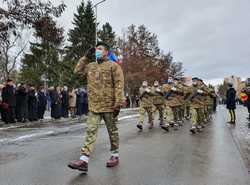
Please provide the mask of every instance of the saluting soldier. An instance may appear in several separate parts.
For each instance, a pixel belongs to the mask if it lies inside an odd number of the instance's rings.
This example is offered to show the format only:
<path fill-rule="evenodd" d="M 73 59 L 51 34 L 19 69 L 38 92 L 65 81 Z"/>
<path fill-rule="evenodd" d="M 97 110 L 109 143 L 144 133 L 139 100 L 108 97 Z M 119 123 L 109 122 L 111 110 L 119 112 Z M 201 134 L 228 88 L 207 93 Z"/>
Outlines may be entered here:
<path fill-rule="evenodd" d="M 113 62 L 108 59 L 109 47 L 106 43 L 98 43 L 95 50 L 91 50 L 89 54 L 86 55 L 86 57 L 81 58 L 75 69 L 75 72 L 87 77 L 88 100 L 89 110 L 88 118 L 87 123 L 87 131 L 86 135 L 85 142 L 81 150 L 82 155 L 79 160 L 71 161 L 68 166 L 73 169 L 77 169 L 86 173 L 88 170 L 88 164 L 89 158 L 93 150 L 97 136 L 98 126 L 103 118 L 107 128 L 110 140 L 111 146 L 111 157 L 106 164 L 107 167 L 113 167 L 119 164 L 119 137 L 117 124 L 113 120 L 114 114 L 119 111 L 125 100 L 124 95 L 124 78 L 123 73 L 121 67 L 117 64 Z M 91 52 L 95 53 L 96 62 L 91 60 Z"/>

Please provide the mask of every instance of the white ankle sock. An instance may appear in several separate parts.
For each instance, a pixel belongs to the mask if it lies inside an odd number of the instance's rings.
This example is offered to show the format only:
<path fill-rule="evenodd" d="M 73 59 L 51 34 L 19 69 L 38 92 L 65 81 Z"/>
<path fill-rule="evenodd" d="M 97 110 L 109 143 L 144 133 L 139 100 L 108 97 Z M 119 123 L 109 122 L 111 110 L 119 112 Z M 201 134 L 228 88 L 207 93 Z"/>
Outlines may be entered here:
<path fill-rule="evenodd" d="M 84 155 L 83 154 L 80 158 L 80 160 L 82 160 L 88 163 L 89 159 L 90 158 Z"/>
<path fill-rule="evenodd" d="M 118 157 L 119 157 L 119 153 L 111 153 L 111 156 Z"/>

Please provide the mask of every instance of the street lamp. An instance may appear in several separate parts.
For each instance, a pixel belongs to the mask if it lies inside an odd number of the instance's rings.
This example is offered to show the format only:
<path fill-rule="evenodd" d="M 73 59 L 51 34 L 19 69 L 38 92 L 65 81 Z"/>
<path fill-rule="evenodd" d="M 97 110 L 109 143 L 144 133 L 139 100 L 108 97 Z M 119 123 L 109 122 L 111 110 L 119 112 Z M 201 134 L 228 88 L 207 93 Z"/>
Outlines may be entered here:
<path fill-rule="evenodd" d="M 107 0 L 103 0 L 99 2 L 94 5 L 96 17 L 96 22 L 95 20 L 96 26 L 96 31 L 95 35 L 96 33 L 96 39 L 95 41 L 96 43 L 95 42 L 96 46 L 98 41 L 97 38 L 97 29 L 98 25 L 97 20 L 97 9 L 99 4 L 100 6 L 100 4 L 105 2 Z"/>

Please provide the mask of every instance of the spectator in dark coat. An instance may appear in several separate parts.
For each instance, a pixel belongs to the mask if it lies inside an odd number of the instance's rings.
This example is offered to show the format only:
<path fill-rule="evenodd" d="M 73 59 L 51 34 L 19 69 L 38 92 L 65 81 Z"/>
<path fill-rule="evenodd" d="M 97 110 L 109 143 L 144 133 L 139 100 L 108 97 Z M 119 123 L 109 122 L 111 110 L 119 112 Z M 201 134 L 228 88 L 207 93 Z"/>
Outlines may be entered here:
<path fill-rule="evenodd" d="M 83 106 L 84 100 L 84 95 L 83 91 L 79 88 L 78 90 L 77 88 L 76 95 L 76 115 L 81 116 L 83 115 L 83 108 L 84 104 Z"/>
<path fill-rule="evenodd" d="M 51 105 L 51 117 L 55 119 L 60 119 L 61 115 L 61 104 L 60 95 L 58 91 L 58 87 L 56 90 L 54 87 L 51 87 L 50 90 L 49 95 L 50 93 Z"/>
<path fill-rule="evenodd" d="M 47 104 L 47 100 L 46 93 L 43 87 L 40 87 L 39 91 L 38 92 L 38 119 L 42 120 L 44 119 L 44 115 L 46 108 Z"/>
<path fill-rule="evenodd" d="M 3 121 L 7 124 L 10 123 L 14 123 L 16 122 L 15 119 L 16 100 L 16 97 L 14 85 L 13 81 L 10 79 L 8 79 L 6 83 L 6 85 L 2 90 L 2 104 L 4 104 L 5 105 L 3 110 L 2 113 L 2 117 Z"/>
<path fill-rule="evenodd" d="M 230 121 L 227 123 L 235 124 L 236 118 L 235 112 L 236 106 L 236 90 L 234 89 L 232 84 L 227 85 L 229 86 L 229 87 L 226 94 L 226 106 L 229 111 L 230 117 Z"/>
<path fill-rule="evenodd" d="M 88 114 L 88 97 L 87 92 L 84 88 L 83 90 L 83 108 L 82 106 L 83 110 L 83 114 L 86 115 Z"/>
<path fill-rule="evenodd" d="M 38 107 L 37 93 L 34 87 L 32 86 L 31 86 L 28 93 L 28 117 L 29 121 L 37 121 L 38 119 L 37 115 Z"/>
<path fill-rule="evenodd" d="M 69 98 L 68 87 L 66 86 L 65 85 L 61 93 L 61 100 L 62 104 L 61 105 L 62 113 L 62 117 L 67 118 L 68 118 L 69 112 L 68 113 L 69 105 Z"/>
<path fill-rule="evenodd" d="M 126 108 L 130 108 L 130 100 L 129 96 L 126 96 Z"/>
<path fill-rule="evenodd" d="M 26 122 L 27 115 L 26 115 L 28 111 L 27 108 L 28 94 L 26 88 L 24 84 L 20 84 L 17 88 L 16 93 L 16 117 L 18 122 Z"/>

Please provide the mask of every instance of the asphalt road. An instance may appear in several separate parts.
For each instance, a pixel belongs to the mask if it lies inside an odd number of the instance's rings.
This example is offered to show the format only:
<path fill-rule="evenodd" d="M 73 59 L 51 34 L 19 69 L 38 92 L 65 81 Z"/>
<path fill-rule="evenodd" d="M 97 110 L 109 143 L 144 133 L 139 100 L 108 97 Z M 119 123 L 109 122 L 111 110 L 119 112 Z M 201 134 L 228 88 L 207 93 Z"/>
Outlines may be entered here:
<path fill-rule="evenodd" d="M 0 146 L 0 185 L 108 185 L 250 185 L 249 173 L 245 165 L 238 147 L 228 127 L 225 123 L 226 119 L 225 111 L 222 113 L 218 112 L 213 122 L 208 125 L 203 132 L 195 135 L 191 135 L 188 130 L 190 126 L 190 122 L 186 122 L 184 126 L 177 131 L 172 130 L 168 133 L 161 130 L 157 123 L 153 130 L 148 130 L 146 124 L 143 132 L 139 133 L 136 128 L 136 118 L 126 119 L 122 120 L 119 126 L 120 131 L 121 143 L 120 155 L 121 159 L 119 166 L 112 169 L 107 169 L 104 164 L 109 157 L 109 143 L 106 129 L 102 126 L 99 130 L 97 143 L 93 154 L 89 163 L 89 171 L 87 175 L 82 174 L 67 167 L 67 163 L 71 160 L 79 158 L 80 150 L 84 137 L 84 128 L 80 129 L 76 132 L 27 140 Z"/>

